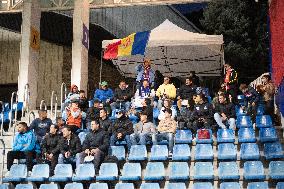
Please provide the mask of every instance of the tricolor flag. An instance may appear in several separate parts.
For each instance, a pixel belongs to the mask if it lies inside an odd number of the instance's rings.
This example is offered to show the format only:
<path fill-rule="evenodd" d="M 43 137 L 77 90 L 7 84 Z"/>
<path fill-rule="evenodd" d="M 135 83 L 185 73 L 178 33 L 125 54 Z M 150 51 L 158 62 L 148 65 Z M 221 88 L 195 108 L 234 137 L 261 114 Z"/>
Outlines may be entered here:
<path fill-rule="evenodd" d="M 148 31 L 144 31 L 146 32 L 142 32 L 134 33 L 125 38 L 122 39 L 118 41 L 108 45 L 104 53 L 104 59 L 113 59 L 118 57 L 122 57 L 126 56 L 135 55 L 139 54 L 144 55 L 146 47 L 149 38 L 150 32 Z"/>

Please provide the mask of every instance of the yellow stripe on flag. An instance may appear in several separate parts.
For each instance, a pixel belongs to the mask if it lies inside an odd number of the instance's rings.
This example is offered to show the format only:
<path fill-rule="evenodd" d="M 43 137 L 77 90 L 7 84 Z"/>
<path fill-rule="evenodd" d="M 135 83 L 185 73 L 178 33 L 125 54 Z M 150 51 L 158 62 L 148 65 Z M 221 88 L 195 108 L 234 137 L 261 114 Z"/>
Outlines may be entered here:
<path fill-rule="evenodd" d="M 132 46 L 134 42 L 134 37 L 136 33 L 134 33 L 125 38 L 121 39 L 121 43 L 118 47 L 118 56 L 127 56 L 131 55 L 132 50 Z"/>

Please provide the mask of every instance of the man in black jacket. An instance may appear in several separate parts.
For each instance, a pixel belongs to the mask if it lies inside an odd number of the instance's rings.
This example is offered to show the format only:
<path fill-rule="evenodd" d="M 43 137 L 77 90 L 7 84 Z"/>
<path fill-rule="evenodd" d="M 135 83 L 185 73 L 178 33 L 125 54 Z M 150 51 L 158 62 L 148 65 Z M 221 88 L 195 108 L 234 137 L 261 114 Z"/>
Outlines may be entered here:
<path fill-rule="evenodd" d="M 107 114 L 107 110 L 104 108 L 100 110 L 100 119 L 99 117 L 100 128 L 101 128 L 107 132 L 108 133 L 110 126 L 111 128 L 112 122 L 108 117 Z"/>
<path fill-rule="evenodd" d="M 130 109 L 131 101 L 132 96 L 133 96 L 131 91 L 129 87 L 128 88 L 125 82 L 126 81 L 121 81 L 118 88 L 116 88 L 114 94 L 114 99 L 113 97 L 114 102 L 111 105 L 111 109 L 114 110 L 118 108 L 120 109 L 123 108 L 127 111 Z"/>
<path fill-rule="evenodd" d="M 191 106 L 193 106 L 193 97 L 196 92 L 196 87 L 193 83 L 193 78 L 191 77 L 190 77 L 186 78 L 186 80 L 185 85 L 183 85 L 177 90 L 177 94 L 178 104 L 179 110 L 181 107 L 181 103 L 183 100 L 187 100 L 188 104 Z"/>
<path fill-rule="evenodd" d="M 235 117 L 236 115 L 235 108 L 234 104 L 228 101 L 225 94 L 220 94 L 218 97 L 219 103 L 216 104 L 214 112 L 214 118 L 220 128 L 224 129 L 228 128 L 225 126 L 228 124 L 230 129 L 235 129 Z"/>
<path fill-rule="evenodd" d="M 91 127 L 92 131 L 88 134 L 87 135 L 83 143 L 83 150 L 81 158 L 82 158 L 81 162 L 83 162 L 85 157 L 89 155 L 93 156 L 94 157 L 93 161 L 95 168 L 96 172 L 98 172 L 101 163 L 108 151 L 109 143 L 109 138 L 108 134 L 104 129 L 100 127 L 100 122 L 97 120 L 93 120 L 95 121 L 91 121 Z"/>
<path fill-rule="evenodd" d="M 87 127 L 90 131 L 91 129 L 91 125 L 90 125 L 92 120 L 99 119 L 100 115 L 100 101 L 97 99 L 95 99 L 93 105 L 93 107 L 88 108 L 86 116 L 87 123 Z"/>
<path fill-rule="evenodd" d="M 81 159 L 80 156 L 81 158 L 80 152 L 82 152 L 81 142 L 80 141 L 79 137 L 71 132 L 71 128 L 67 126 L 62 129 L 63 137 L 60 141 L 59 144 L 60 148 L 60 152 L 58 160 L 59 165 L 60 164 L 66 163 L 70 163 L 72 164 L 76 162 L 76 167 L 78 167 L 80 163 Z"/>

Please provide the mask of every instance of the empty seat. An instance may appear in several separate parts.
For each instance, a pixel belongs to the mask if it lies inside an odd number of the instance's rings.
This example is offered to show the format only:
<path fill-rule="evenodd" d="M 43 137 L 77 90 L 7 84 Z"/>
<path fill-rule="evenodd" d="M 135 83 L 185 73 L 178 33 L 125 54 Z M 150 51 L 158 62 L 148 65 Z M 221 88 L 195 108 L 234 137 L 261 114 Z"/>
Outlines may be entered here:
<path fill-rule="evenodd" d="M 164 161 L 168 159 L 168 149 L 167 145 L 153 145 L 151 149 L 151 153 L 149 159 L 151 161 Z"/>
<path fill-rule="evenodd" d="M 76 170 L 76 175 L 72 177 L 72 181 L 77 182 L 87 181 L 91 181 L 95 179 L 95 171 L 94 164 L 92 163 L 88 164 L 80 164 L 78 168 Z"/>
<path fill-rule="evenodd" d="M 220 189 L 241 189 L 241 187 L 239 183 L 237 182 L 225 182 L 220 184 Z"/>
<path fill-rule="evenodd" d="M 276 189 L 284 189 L 284 182 L 278 182 L 276 186 Z"/>
<path fill-rule="evenodd" d="M 88 133 L 89 132 L 80 132 L 78 135 L 79 138 L 81 142 L 82 145 L 84 141 Z"/>
<path fill-rule="evenodd" d="M 15 189 L 33 189 L 33 185 L 31 184 L 17 184 Z"/>
<path fill-rule="evenodd" d="M 237 117 L 242 116 L 248 115 L 246 114 L 248 113 L 239 106 L 236 106 L 235 110 L 236 112 Z"/>
<path fill-rule="evenodd" d="M 213 149 L 211 144 L 197 144 L 195 148 L 195 160 L 212 160 L 213 158 Z"/>
<path fill-rule="evenodd" d="M 159 183 L 142 183 L 140 187 L 140 189 L 160 189 Z"/>
<path fill-rule="evenodd" d="M 56 184 L 41 184 L 39 189 L 59 189 L 59 186 Z"/>
<path fill-rule="evenodd" d="M 248 189 L 268 189 L 268 183 L 266 182 L 254 182 L 252 183 L 248 183 L 247 188 Z"/>
<path fill-rule="evenodd" d="M 201 180 L 209 180 L 214 179 L 213 166 L 211 162 L 196 162 L 194 168 L 194 179 Z"/>
<path fill-rule="evenodd" d="M 248 127 L 252 127 L 252 122 L 250 116 L 238 116 L 236 122 L 237 128 Z"/>
<path fill-rule="evenodd" d="M 147 150 L 145 145 L 132 145 L 130 151 L 128 159 L 130 161 L 143 161 L 147 159 Z"/>
<path fill-rule="evenodd" d="M 55 168 L 54 175 L 55 176 L 49 177 L 49 181 L 52 182 L 66 182 L 71 180 L 73 172 L 72 167 L 72 165 L 70 164 L 57 164 Z"/>
<path fill-rule="evenodd" d="M 284 158 L 284 156 L 282 146 L 280 142 L 275 142 L 271 143 L 265 143 L 264 146 L 264 155 L 267 160 L 280 158 Z"/>
<path fill-rule="evenodd" d="M 89 187 L 89 189 L 108 189 L 108 184 L 106 183 L 91 183 Z"/>
<path fill-rule="evenodd" d="M 186 187 L 185 183 L 168 183 L 165 188 L 168 189 L 186 189 Z"/>
<path fill-rule="evenodd" d="M 7 184 L 0 184 L 0 189 L 9 189 L 9 185 Z"/>
<path fill-rule="evenodd" d="M 220 143 L 231 143 L 235 142 L 235 135 L 234 130 L 230 129 L 218 129 L 217 134 L 217 142 Z"/>
<path fill-rule="evenodd" d="M 64 188 L 65 189 L 84 189 L 84 188 L 82 183 L 67 183 Z"/>
<path fill-rule="evenodd" d="M 189 167 L 187 162 L 172 162 L 171 167 L 170 165 L 169 180 L 188 180 L 189 178 Z"/>
<path fill-rule="evenodd" d="M 120 180 L 127 181 L 136 181 L 141 180 L 141 167 L 139 163 L 125 163 L 123 167 L 122 174 L 122 176 L 120 176 Z"/>
<path fill-rule="evenodd" d="M 199 139 L 198 134 L 201 130 L 202 129 L 199 129 L 197 130 L 196 139 L 196 143 L 200 143 L 204 144 L 204 143 L 208 144 L 209 143 L 213 143 L 212 132 L 212 130 L 210 129 L 206 129 L 208 131 L 209 131 L 209 139 Z M 204 131 L 205 129 L 203 129 Z"/>
<path fill-rule="evenodd" d="M 270 116 L 271 115 L 260 115 L 256 116 L 256 127 L 260 128 L 265 127 L 269 127 L 273 126 L 272 120 Z"/>
<path fill-rule="evenodd" d="M 264 169 L 263 165 L 261 161 L 248 161 L 244 163 L 244 174 L 243 174 L 245 179 L 248 180 L 264 180 L 265 178 Z"/>
<path fill-rule="evenodd" d="M 34 182 L 42 182 L 48 180 L 49 176 L 49 165 L 47 164 L 36 164 L 38 165 L 34 165 L 32 171 L 31 176 L 26 178 L 27 181 Z"/>
<path fill-rule="evenodd" d="M 273 127 L 269 127 L 267 128 L 260 128 L 259 135 L 259 140 L 262 142 L 273 142 L 278 140 L 277 133 L 276 134 L 276 129 Z"/>
<path fill-rule="evenodd" d="M 238 132 L 238 142 L 241 143 L 245 143 L 245 142 L 249 143 L 249 142 L 251 143 L 256 142 L 255 133 L 254 129 L 252 128 L 240 128 Z"/>
<path fill-rule="evenodd" d="M 260 157 L 258 145 L 255 143 L 243 143 L 241 144 L 240 155 L 242 160 L 258 160 Z"/>
<path fill-rule="evenodd" d="M 20 182 L 25 180 L 27 176 L 27 166 L 24 164 L 13 164 L 10 169 L 9 174 L 8 176 L 3 178 L 3 182 Z"/>
<path fill-rule="evenodd" d="M 222 180 L 235 180 L 240 178 L 239 172 L 239 168 L 236 162 L 220 162 L 219 165 L 218 169 L 219 179 Z"/>
<path fill-rule="evenodd" d="M 190 144 L 192 141 L 192 134 L 190 130 L 177 130 L 175 136 L 175 144 Z"/>
<path fill-rule="evenodd" d="M 100 167 L 99 174 L 100 175 L 96 177 L 96 180 L 101 181 L 99 180 L 110 181 L 117 180 L 118 176 L 118 168 L 116 163 L 102 163 Z"/>
<path fill-rule="evenodd" d="M 118 183 L 115 185 L 115 189 L 134 189 L 134 184 L 132 183 Z"/>
<path fill-rule="evenodd" d="M 165 172 L 164 165 L 162 162 L 148 162 L 146 168 L 145 177 L 144 175 L 144 180 L 148 181 L 157 180 L 164 180 L 165 176 Z"/>
<path fill-rule="evenodd" d="M 236 160 L 237 158 L 237 154 L 236 145 L 235 147 L 234 143 L 223 143 L 218 145 L 218 160 Z"/>
<path fill-rule="evenodd" d="M 265 111 L 265 109 L 264 105 L 259 105 L 257 108 L 257 115 L 263 115 Z"/>
<path fill-rule="evenodd" d="M 125 160 L 125 147 L 123 146 L 111 146 L 111 154 L 112 156 L 116 156 L 117 157 L 119 161 Z"/>
<path fill-rule="evenodd" d="M 198 182 L 193 184 L 193 189 L 213 189 L 212 183 L 208 182 Z"/>
<path fill-rule="evenodd" d="M 188 144 L 176 144 L 173 148 L 172 160 L 175 161 L 186 161 L 190 160 L 191 155 L 190 148 Z"/>
<path fill-rule="evenodd" d="M 271 179 L 273 179 L 277 180 L 284 179 L 284 161 L 271 161 L 269 164 L 269 175 Z"/>

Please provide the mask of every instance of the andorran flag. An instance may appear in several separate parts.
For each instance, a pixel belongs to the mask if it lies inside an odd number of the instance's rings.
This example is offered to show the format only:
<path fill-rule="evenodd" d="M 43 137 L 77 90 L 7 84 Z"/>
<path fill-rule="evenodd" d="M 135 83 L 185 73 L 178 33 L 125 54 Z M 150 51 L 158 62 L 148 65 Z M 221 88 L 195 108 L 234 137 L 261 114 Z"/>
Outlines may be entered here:
<path fill-rule="evenodd" d="M 136 55 L 139 54 L 144 55 L 146 47 L 149 38 L 150 32 L 148 31 L 144 31 L 146 32 L 142 32 L 134 33 L 118 41 L 108 45 L 104 53 L 104 59 L 114 59 L 119 57 L 123 57 L 132 55 Z"/>

